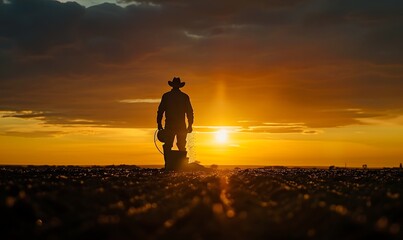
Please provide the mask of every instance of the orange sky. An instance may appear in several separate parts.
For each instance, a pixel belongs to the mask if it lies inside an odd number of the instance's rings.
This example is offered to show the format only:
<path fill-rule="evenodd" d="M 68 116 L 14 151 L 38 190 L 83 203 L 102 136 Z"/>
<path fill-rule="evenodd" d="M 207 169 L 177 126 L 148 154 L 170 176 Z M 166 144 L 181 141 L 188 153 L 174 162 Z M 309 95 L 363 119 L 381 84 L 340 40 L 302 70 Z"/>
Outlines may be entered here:
<path fill-rule="evenodd" d="M 178 75 L 187 85 L 182 89 L 190 96 L 195 112 L 195 132 L 189 136 L 190 158 L 203 164 L 235 165 L 360 166 L 367 163 L 369 167 L 398 166 L 403 160 L 402 140 L 403 132 L 403 48 L 401 44 L 403 40 L 403 3 L 390 0 L 382 1 L 324 1 L 301 0 L 279 1 L 207 1 L 195 0 L 122 1 L 102 4 L 98 1 L 77 3 L 62 1 L 36 0 L 25 1 L 0 1 L 0 159 L 0 164 L 135 164 L 140 165 L 163 164 L 163 160 L 153 143 L 158 102 L 163 93 L 170 90 L 167 81 Z M 217 142 L 215 132 L 225 128 L 228 134 L 227 141 Z"/>

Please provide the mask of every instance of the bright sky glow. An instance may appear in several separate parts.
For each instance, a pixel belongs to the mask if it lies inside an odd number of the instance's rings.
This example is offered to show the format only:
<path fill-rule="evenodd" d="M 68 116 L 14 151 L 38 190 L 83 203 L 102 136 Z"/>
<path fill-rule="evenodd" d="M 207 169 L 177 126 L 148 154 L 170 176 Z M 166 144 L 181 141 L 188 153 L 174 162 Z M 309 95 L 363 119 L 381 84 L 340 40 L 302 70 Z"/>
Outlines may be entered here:
<path fill-rule="evenodd" d="M 398 166 L 401 160 L 399 156 L 403 156 L 403 150 L 401 146 L 401 138 L 403 131 L 398 122 L 385 124 L 381 122 L 373 125 L 362 126 L 358 125 L 339 128 L 324 128 L 316 134 L 292 133 L 243 132 L 242 128 L 205 126 L 194 126 L 194 132 L 188 141 L 192 146 L 190 150 L 191 161 L 199 161 L 205 165 L 217 164 L 222 165 L 263 165 L 310 166 L 328 166 L 333 165 L 340 166 L 359 167 L 365 164 L 371 167 Z M 1 112 L 0 117 L 0 148 L 1 164 L 37 164 L 64 165 L 68 164 L 85 165 L 129 164 L 142 165 L 163 165 L 163 159 L 154 145 L 153 140 L 155 128 L 113 128 L 92 126 L 90 122 L 80 120 L 80 124 L 69 126 L 46 124 L 40 119 L 25 119 L 10 117 L 3 117 L 13 112 Z"/>
<path fill-rule="evenodd" d="M 216 132 L 215 133 L 215 138 L 216 142 L 222 144 L 227 143 L 228 138 L 228 134 L 227 130 L 223 129 L 221 129 Z"/>

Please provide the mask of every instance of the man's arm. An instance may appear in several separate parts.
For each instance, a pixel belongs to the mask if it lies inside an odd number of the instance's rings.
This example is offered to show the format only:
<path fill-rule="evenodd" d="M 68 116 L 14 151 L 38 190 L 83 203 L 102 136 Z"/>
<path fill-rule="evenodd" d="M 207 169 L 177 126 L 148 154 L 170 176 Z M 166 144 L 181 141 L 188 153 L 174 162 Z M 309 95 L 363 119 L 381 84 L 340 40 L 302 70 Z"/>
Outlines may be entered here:
<path fill-rule="evenodd" d="M 163 129 L 162 125 L 162 121 L 163 115 L 166 109 L 166 103 L 165 103 L 166 101 L 164 97 L 164 95 L 163 95 L 157 111 L 157 122 L 158 128 L 159 130 Z"/>
<path fill-rule="evenodd" d="M 186 110 L 186 114 L 188 121 L 188 131 L 190 134 L 193 130 L 192 126 L 194 121 L 194 114 L 192 106 L 190 100 L 191 99 L 187 96 Z"/>

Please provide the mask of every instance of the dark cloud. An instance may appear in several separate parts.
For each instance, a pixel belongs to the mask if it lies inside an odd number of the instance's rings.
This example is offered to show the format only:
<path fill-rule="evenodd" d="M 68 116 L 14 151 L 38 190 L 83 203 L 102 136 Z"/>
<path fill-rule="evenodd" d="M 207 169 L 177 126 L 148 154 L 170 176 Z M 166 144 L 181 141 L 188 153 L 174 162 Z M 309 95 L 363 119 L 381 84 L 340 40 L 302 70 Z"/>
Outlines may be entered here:
<path fill-rule="evenodd" d="M 6 4 L 0 1 L 0 110 L 13 111 L 33 111 L 35 115 L 24 114 L 13 117 L 29 118 L 42 117 L 47 123 L 74 124 L 79 119 L 91 120 L 93 124 L 112 126 L 154 126 L 155 108 L 146 104 L 121 104 L 120 99 L 152 99 L 160 97 L 165 88 L 166 81 L 176 74 L 190 80 L 189 89 L 192 93 L 200 124 L 214 124 L 213 115 L 227 124 L 242 119 L 253 119 L 260 122 L 301 122 L 310 127 L 332 127 L 360 123 L 359 119 L 400 114 L 403 69 L 403 2 L 396 0 L 359 0 L 355 1 L 339 0 L 272 0 L 232 1 L 172 0 L 138 1 L 126 7 L 106 3 L 86 8 L 74 2 L 63 3 L 49 0 L 12 0 Z M 205 98 L 213 93 L 218 81 L 225 86 L 227 104 L 221 106 L 214 97 Z M 365 114 L 342 110 L 354 108 L 364 109 Z M 298 127 L 299 132 L 306 130 Z"/>
<path fill-rule="evenodd" d="M 10 117 L 31 119 L 32 118 L 42 119 L 50 116 L 54 116 L 56 114 L 50 113 L 41 112 L 27 111 L 18 111 L 14 112 L 10 112 L 3 115 L 1 116 L 5 118 Z"/>

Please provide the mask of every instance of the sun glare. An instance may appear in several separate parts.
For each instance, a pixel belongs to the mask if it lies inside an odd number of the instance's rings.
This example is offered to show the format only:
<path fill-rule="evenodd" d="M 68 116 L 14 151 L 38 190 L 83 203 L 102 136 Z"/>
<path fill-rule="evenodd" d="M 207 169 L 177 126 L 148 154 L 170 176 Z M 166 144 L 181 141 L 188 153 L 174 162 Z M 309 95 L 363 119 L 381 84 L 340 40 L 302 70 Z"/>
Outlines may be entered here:
<path fill-rule="evenodd" d="M 216 142 L 221 143 L 226 143 L 228 139 L 228 134 L 227 130 L 223 129 L 221 129 L 216 132 L 215 133 L 215 138 Z"/>

